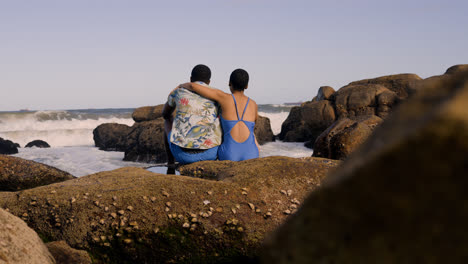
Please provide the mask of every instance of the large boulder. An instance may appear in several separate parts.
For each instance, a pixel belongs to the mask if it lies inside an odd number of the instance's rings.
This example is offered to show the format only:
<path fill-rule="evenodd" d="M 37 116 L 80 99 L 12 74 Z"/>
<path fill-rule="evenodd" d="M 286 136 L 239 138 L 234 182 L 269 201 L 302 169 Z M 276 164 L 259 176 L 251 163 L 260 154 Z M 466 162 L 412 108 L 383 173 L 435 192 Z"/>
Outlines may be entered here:
<path fill-rule="evenodd" d="M 91 264 L 92 260 L 87 252 L 83 250 L 79 250 L 71 248 L 65 241 L 53 241 L 55 242 L 50 242 L 46 244 L 47 248 L 54 258 L 57 264 Z"/>
<path fill-rule="evenodd" d="M 25 148 L 37 147 L 38 148 L 50 148 L 50 145 L 46 142 L 42 140 L 34 140 L 30 142 L 25 145 Z"/>
<path fill-rule="evenodd" d="M 324 100 L 328 100 L 332 99 L 332 95 L 336 92 L 335 91 L 332 87 L 328 86 L 321 86 L 319 89 L 317 94 L 315 98 L 317 98 L 314 100 L 319 101 Z"/>
<path fill-rule="evenodd" d="M 421 87 L 415 95 L 402 105 L 378 127 L 367 141 L 357 150 L 328 178 L 321 188 L 311 193 L 298 212 L 267 241 L 262 263 L 465 263 L 467 259 L 466 249 L 468 245 L 468 194 L 466 190 L 468 185 L 468 71 L 446 78 L 433 79 Z"/>
<path fill-rule="evenodd" d="M 22 264 L 26 263 L 31 264 L 39 264 L 56 263 L 54 259 L 35 231 L 28 227 L 24 221 L 0 208 L 0 263 L 17 264 Z"/>
<path fill-rule="evenodd" d="M 395 100 L 392 101 L 390 98 L 396 98 L 396 94 L 383 86 L 379 85 L 363 85 L 357 84 L 343 87 L 335 93 L 335 107 L 338 118 L 347 117 L 351 117 L 367 115 L 378 115 L 378 110 L 379 102 L 385 103 L 385 106 L 391 108 Z M 382 100 L 378 99 L 382 93 L 387 95 Z M 385 109 L 387 113 L 390 109 Z"/>
<path fill-rule="evenodd" d="M 456 65 L 452 66 L 446 70 L 445 74 L 449 75 L 453 74 L 457 74 L 459 73 L 468 71 L 468 64 L 459 64 L 461 65 Z"/>
<path fill-rule="evenodd" d="M 310 102 L 306 102 L 300 107 L 292 108 L 289 116 L 283 123 L 279 138 L 285 141 L 308 142 L 306 146 L 311 147 L 319 135 L 340 118 L 355 118 L 361 116 L 375 115 L 381 118 L 386 118 L 392 110 L 400 101 L 405 99 L 417 89 L 418 85 L 421 81 L 420 77 L 414 74 L 398 74 L 363 80 L 352 82 L 335 92 L 333 88 L 326 86 L 320 87 L 317 96 Z"/>
<path fill-rule="evenodd" d="M 148 106 L 140 107 L 134 110 L 133 114 L 132 112 L 132 117 L 135 122 L 143 122 L 148 121 L 155 120 L 161 117 L 162 117 L 162 110 L 164 106 L 164 104 L 160 104 L 162 105 L 152 106 Z"/>
<path fill-rule="evenodd" d="M 351 82 L 348 86 L 355 85 L 380 85 L 392 91 L 397 95 L 399 99 L 406 99 L 407 97 L 415 92 L 415 85 L 422 80 L 418 75 L 414 74 L 399 74 L 393 75 L 384 76 L 372 79 L 368 79 L 357 81 Z"/>
<path fill-rule="evenodd" d="M 68 173 L 47 165 L 24 159 L 4 155 L 0 155 L 0 191 L 16 191 L 35 187 L 68 180 L 75 178 Z"/>
<path fill-rule="evenodd" d="M 71 247 L 87 250 L 97 263 L 244 263 L 255 258 L 266 233 L 273 231 L 295 210 L 309 192 L 317 188 L 330 169 L 335 168 L 339 162 L 320 158 L 308 158 L 269 157 L 238 162 L 224 161 L 207 161 L 198 163 L 201 167 L 192 172 L 203 179 L 205 174 L 218 173 L 231 176 L 222 181 L 215 181 L 184 176 L 156 174 L 140 168 L 123 168 L 82 177 L 69 181 L 14 193 L 0 193 L 0 207 L 7 208 L 16 215 L 22 216 L 30 226 L 49 240 L 65 240 Z M 215 170 L 218 163 L 223 165 L 222 170 Z"/>
<path fill-rule="evenodd" d="M 275 137 L 271 128 L 270 119 L 266 117 L 260 116 L 258 116 L 255 125 L 254 133 L 259 144 L 262 145 L 269 142 L 275 141 Z"/>
<path fill-rule="evenodd" d="M 287 118 L 282 125 L 281 131 L 278 138 L 287 142 L 302 142 L 310 140 L 313 140 L 329 126 L 334 122 L 336 117 L 333 105 L 330 101 L 326 100 L 321 101 L 307 102 L 301 106 L 292 108 Z"/>
<path fill-rule="evenodd" d="M 124 158 L 125 161 L 132 161 L 152 163 L 160 163 L 167 162 L 167 158 L 165 150 L 164 135 L 164 120 L 162 117 L 155 120 L 136 123 L 132 126 L 130 131 L 126 137 L 126 146 Z"/>
<path fill-rule="evenodd" d="M 376 116 L 372 115 L 370 116 L 360 116 L 356 117 L 352 120 L 348 118 L 344 118 L 340 119 L 333 124 L 318 137 L 313 146 L 314 151 L 313 154 L 314 157 L 322 157 L 332 159 L 344 159 L 366 140 L 372 131 L 384 120 Z"/>
<path fill-rule="evenodd" d="M 95 144 L 100 150 L 117 151 L 125 151 L 127 148 L 127 137 L 130 131 L 131 131 L 131 127 L 123 124 L 111 123 L 105 123 L 100 125 L 93 130 L 93 137 Z"/>
<path fill-rule="evenodd" d="M 18 153 L 18 145 L 17 145 L 13 142 L 9 140 L 6 140 L 0 137 L 0 154 L 5 154 L 9 155 L 10 154 L 14 154 Z"/>

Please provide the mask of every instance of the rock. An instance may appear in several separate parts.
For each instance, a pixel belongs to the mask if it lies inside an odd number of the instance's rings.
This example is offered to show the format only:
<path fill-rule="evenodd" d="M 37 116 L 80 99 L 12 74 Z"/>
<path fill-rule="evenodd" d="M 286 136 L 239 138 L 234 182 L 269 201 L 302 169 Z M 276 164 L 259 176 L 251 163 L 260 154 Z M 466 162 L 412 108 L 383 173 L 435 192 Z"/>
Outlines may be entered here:
<path fill-rule="evenodd" d="M 346 158 L 350 154 L 368 138 L 372 131 L 367 125 L 363 123 L 355 122 L 354 124 L 332 137 L 330 143 L 331 155 L 334 159 L 338 159 L 342 160 Z"/>
<path fill-rule="evenodd" d="M 18 146 L 13 142 L 9 140 L 6 140 L 0 137 L 0 154 L 14 154 L 18 153 Z"/>
<path fill-rule="evenodd" d="M 160 104 L 162 105 L 140 107 L 134 110 L 132 117 L 135 122 L 142 122 L 155 120 L 161 117 L 162 117 L 162 112 L 164 105 L 165 104 Z"/>
<path fill-rule="evenodd" d="M 27 224 L 20 219 L 0 208 L 0 263 L 19 264 L 27 263 L 30 264 L 38 264 L 55 263 L 54 259 L 35 231 L 28 227 Z"/>
<path fill-rule="evenodd" d="M 47 165 L 15 157 L 0 155 L 0 191 L 16 191 L 35 187 L 68 180 L 75 178 L 68 173 Z"/>
<path fill-rule="evenodd" d="M 120 151 L 124 151 L 127 147 L 127 136 L 132 129 L 128 126 L 123 124 L 111 123 L 106 123 L 100 125 L 93 130 L 93 137 L 95 144 L 100 150 Z"/>
<path fill-rule="evenodd" d="M 140 122 L 133 125 L 126 139 L 127 139 L 124 160 L 127 161 L 134 161 L 152 163 L 160 163 L 167 162 L 167 158 L 165 150 L 164 137 L 164 118 L 159 118 L 151 121 Z"/>
<path fill-rule="evenodd" d="M 32 142 L 27 143 L 25 147 L 28 148 L 34 147 L 43 148 L 50 148 L 50 145 L 46 142 L 42 140 L 33 140 L 35 141 L 30 141 Z"/>
<path fill-rule="evenodd" d="M 414 74 L 398 74 L 396 75 L 392 75 L 384 76 L 372 79 L 368 79 L 357 81 L 352 82 L 347 86 L 360 85 L 380 85 L 392 91 L 397 95 L 399 99 L 406 99 L 410 95 L 414 93 L 414 88 L 416 84 L 422 80 L 418 75 Z"/>
<path fill-rule="evenodd" d="M 279 138 L 284 141 L 289 142 L 303 142 L 309 140 L 315 141 L 315 138 L 335 121 L 335 111 L 330 101 L 324 100 L 322 101 L 308 102 L 299 107 L 293 107 L 287 119 L 283 122 Z"/>
<path fill-rule="evenodd" d="M 319 88 L 317 95 L 315 100 L 317 101 L 326 100 L 330 100 L 332 95 L 336 92 L 335 91 L 332 87 L 328 86 L 323 86 Z"/>
<path fill-rule="evenodd" d="M 371 115 L 373 116 L 360 116 L 356 117 L 352 120 L 347 118 L 340 119 L 333 124 L 318 137 L 313 146 L 314 151 L 313 156 L 316 157 L 322 157 L 332 159 L 344 159 L 360 145 L 363 143 L 372 132 L 383 120 L 377 116 Z"/>
<path fill-rule="evenodd" d="M 455 65 L 451 67 L 446 70 L 445 74 L 449 75 L 458 74 L 462 72 L 467 72 L 468 70 L 468 64 L 461 64 L 459 65 Z"/>
<path fill-rule="evenodd" d="M 376 108 L 378 104 L 377 96 L 384 92 L 388 93 L 392 93 L 391 91 L 384 87 L 380 85 L 358 85 L 349 85 L 342 88 L 338 90 L 335 94 L 335 107 L 338 118 L 347 117 L 353 117 L 363 115 L 376 115 Z"/>
<path fill-rule="evenodd" d="M 270 119 L 266 117 L 260 116 L 258 116 L 255 126 L 254 133 L 259 144 L 262 145 L 268 142 L 270 142 L 275 141 L 275 137 L 273 133 L 271 128 Z"/>
<path fill-rule="evenodd" d="M 86 251 L 82 250 L 73 249 L 64 241 L 53 241 L 55 242 L 50 242 L 46 244 L 49 251 L 55 259 L 57 264 L 90 264 L 92 263 L 91 259 L 89 255 Z"/>
<path fill-rule="evenodd" d="M 254 259 L 266 233 L 270 232 L 279 226 L 288 216 L 281 213 L 290 208 L 293 198 L 302 203 L 305 196 L 317 187 L 330 169 L 335 168 L 339 162 L 320 158 L 307 158 L 297 159 L 285 157 L 270 157 L 238 162 L 214 161 L 197 163 L 204 167 L 215 169 L 216 164 L 223 164 L 223 170 L 218 172 L 224 175 L 235 174 L 222 181 L 216 181 L 184 176 L 156 174 L 142 168 L 128 167 L 81 177 L 73 180 L 15 193 L 0 192 L 0 207 L 7 208 L 15 215 L 29 214 L 25 218 L 28 224 L 50 240 L 65 240 L 71 247 L 83 249 L 89 252 L 97 263 L 155 263 L 178 263 L 182 262 L 213 263 L 239 263 Z M 93 204 L 99 194 L 100 205 L 109 207 L 108 213 Z M 290 196 L 280 194 L 281 189 L 289 190 Z M 142 197 L 158 197 L 152 202 Z M 167 202 L 171 203 L 170 211 L 166 212 Z M 33 198 L 36 202 L 35 207 L 29 204 Z M 76 201 L 72 204 L 69 197 L 76 197 Z M 116 213 L 120 210 L 125 210 L 123 216 Z M 256 210 L 252 210 L 248 203 L 254 204 Z M 132 212 L 125 209 L 132 205 Z M 61 227 L 56 227 L 55 223 L 61 223 Z M 104 223 L 99 223 L 100 219 L 105 219 Z M 110 214 L 115 213 L 116 220 Z"/>
<path fill-rule="evenodd" d="M 338 133 L 351 126 L 356 122 L 348 118 L 342 118 L 335 122 L 317 137 L 315 143 L 311 141 L 307 142 L 307 147 L 314 148 L 313 157 L 321 157 L 330 158 L 332 157 L 331 153 L 330 144 L 331 138 Z"/>
<path fill-rule="evenodd" d="M 348 159 L 316 190 L 311 193 L 295 216 L 291 217 L 265 244 L 263 263 L 460 263 L 466 262 L 466 246 L 468 242 L 468 193 L 466 189 L 468 176 L 468 71 L 450 77 L 433 79 L 420 88 L 416 94 L 400 105 Z"/>

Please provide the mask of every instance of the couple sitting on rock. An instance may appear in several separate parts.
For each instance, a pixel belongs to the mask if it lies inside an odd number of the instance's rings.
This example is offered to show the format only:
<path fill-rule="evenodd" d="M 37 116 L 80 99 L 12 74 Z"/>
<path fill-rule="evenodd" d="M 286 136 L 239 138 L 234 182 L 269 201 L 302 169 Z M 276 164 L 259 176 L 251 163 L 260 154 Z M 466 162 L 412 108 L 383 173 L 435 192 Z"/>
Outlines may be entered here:
<path fill-rule="evenodd" d="M 254 133 L 254 128 L 257 117 L 258 108 L 256 103 L 244 94 L 244 90 L 248 88 L 249 75 L 244 69 L 237 69 L 232 72 L 229 80 L 230 94 L 224 92 L 220 90 L 209 87 L 211 72 L 206 65 L 198 65 L 193 68 L 191 75 L 191 82 L 180 85 L 171 92 L 163 109 L 163 114 L 165 121 L 165 139 L 169 165 L 174 164 L 174 159 L 182 164 L 186 164 L 206 160 L 225 160 L 240 161 L 259 157 L 259 149 Z"/>

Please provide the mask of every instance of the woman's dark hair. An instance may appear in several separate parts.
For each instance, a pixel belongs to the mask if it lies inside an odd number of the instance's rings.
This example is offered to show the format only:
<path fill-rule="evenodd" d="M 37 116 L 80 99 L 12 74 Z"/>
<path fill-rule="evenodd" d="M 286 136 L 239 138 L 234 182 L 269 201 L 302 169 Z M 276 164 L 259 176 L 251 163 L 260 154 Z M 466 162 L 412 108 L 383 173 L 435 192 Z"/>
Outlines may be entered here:
<path fill-rule="evenodd" d="M 211 76 L 211 72 L 210 68 L 205 65 L 199 64 L 200 65 L 196 65 L 192 70 L 191 75 L 191 82 L 201 81 L 205 83 L 209 83 Z"/>
<path fill-rule="evenodd" d="M 247 88 L 249 80 L 249 77 L 248 72 L 242 69 L 236 69 L 231 73 L 229 82 L 232 86 L 233 89 L 239 91 L 243 91 Z"/>

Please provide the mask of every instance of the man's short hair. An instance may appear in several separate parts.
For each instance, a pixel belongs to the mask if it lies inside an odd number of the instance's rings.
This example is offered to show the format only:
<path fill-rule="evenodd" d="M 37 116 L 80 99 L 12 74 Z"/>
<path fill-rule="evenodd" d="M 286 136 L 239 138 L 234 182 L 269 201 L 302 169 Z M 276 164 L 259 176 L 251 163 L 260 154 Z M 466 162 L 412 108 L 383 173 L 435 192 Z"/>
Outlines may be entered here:
<path fill-rule="evenodd" d="M 229 82 L 232 86 L 233 89 L 239 91 L 243 91 L 247 88 L 249 80 L 249 77 L 248 72 L 242 69 L 236 69 L 231 73 Z"/>
<path fill-rule="evenodd" d="M 192 70 L 191 75 L 191 82 L 201 81 L 205 83 L 209 83 L 211 76 L 211 72 L 210 68 L 205 65 L 199 64 L 200 65 L 196 65 Z"/>

